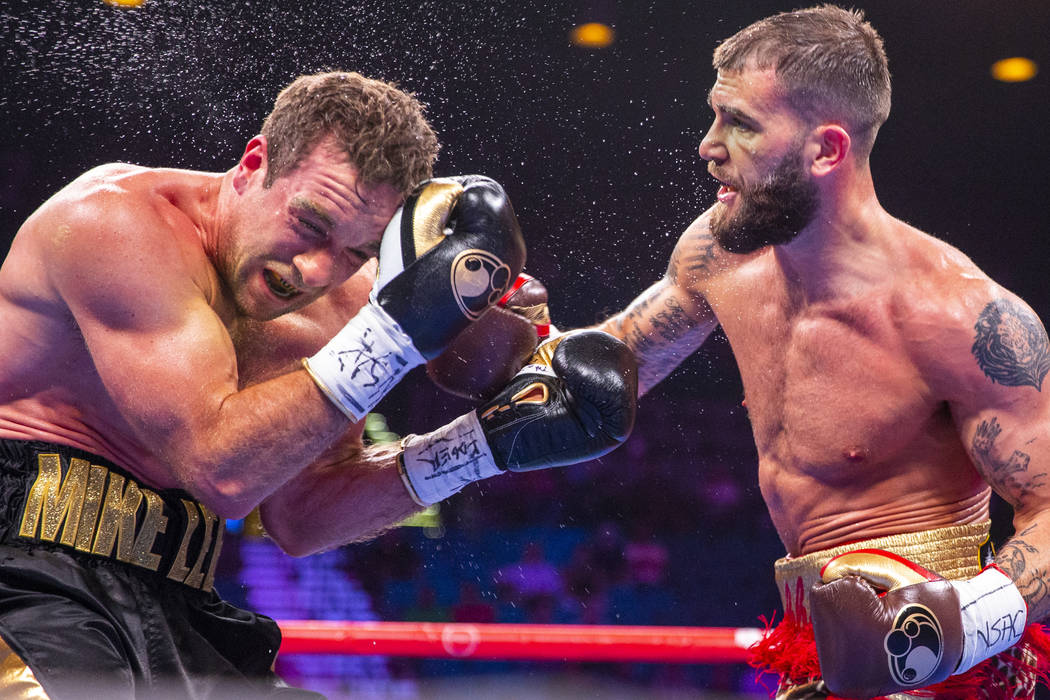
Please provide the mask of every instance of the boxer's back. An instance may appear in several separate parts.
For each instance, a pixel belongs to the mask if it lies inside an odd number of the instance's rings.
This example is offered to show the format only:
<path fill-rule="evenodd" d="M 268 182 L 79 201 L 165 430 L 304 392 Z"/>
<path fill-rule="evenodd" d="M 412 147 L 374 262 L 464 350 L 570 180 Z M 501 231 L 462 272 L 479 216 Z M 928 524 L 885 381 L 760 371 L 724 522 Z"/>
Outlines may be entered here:
<path fill-rule="evenodd" d="M 757 256 L 714 285 L 707 296 L 729 339 L 740 369 L 760 462 L 760 484 L 775 524 L 790 553 L 798 554 L 854 540 L 971 521 L 985 517 L 990 491 L 967 457 L 938 377 L 931 376 L 930 367 L 974 359 L 937 345 L 935 337 L 958 317 L 945 307 L 959 303 L 968 285 L 986 290 L 990 282 L 949 247 L 903 225 L 843 278 L 830 281 L 827 290 L 803 289 L 789 279 L 772 248 Z"/>

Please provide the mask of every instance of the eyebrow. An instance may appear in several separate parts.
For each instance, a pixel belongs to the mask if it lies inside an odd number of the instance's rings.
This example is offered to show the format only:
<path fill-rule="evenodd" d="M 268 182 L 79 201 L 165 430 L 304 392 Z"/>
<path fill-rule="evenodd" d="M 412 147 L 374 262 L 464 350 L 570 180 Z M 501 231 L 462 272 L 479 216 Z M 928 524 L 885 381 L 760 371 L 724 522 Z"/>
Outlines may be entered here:
<path fill-rule="evenodd" d="M 330 215 L 318 204 L 312 200 L 302 196 L 296 196 L 291 202 L 291 208 L 302 210 L 309 212 L 321 220 L 321 222 L 330 228 L 334 226 L 334 221 Z"/>
<path fill-rule="evenodd" d="M 721 103 L 716 105 L 712 102 L 711 91 L 708 91 L 706 103 L 713 109 L 717 106 L 717 109 L 723 112 L 742 120 L 755 124 L 757 123 L 756 119 L 749 114 L 735 107 Z"/>

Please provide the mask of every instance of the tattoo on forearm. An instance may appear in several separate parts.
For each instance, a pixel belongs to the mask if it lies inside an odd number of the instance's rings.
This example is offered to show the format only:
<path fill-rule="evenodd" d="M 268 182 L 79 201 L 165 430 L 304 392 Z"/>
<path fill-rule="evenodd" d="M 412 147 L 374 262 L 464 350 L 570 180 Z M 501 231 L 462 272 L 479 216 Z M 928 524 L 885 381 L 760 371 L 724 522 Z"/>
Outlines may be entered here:
<path fill-rule="evenodd" d="M 669 297 L 662 299 L 656 307 L 653 299 L 648 299 L 632 307 L 624 317 L 621 327 L 621 336 L 639 360 L 639 378 L 644 386 L 656 385 L 682 358 L 675 352 L 675 343 L 683 338 L 694 324 L 677 298 Z"/>
<path fill-rule="evenodd" d="M 642 358 L 646 357 L 656 346 L 653 340 L 635 325 L 625 336 L 625 341 L 628 346 L 637 357 Z"/>
<path fill-rule="evenodd" d="M 1029 557 L 1036 558 L 1040 551 L 1021 537 L 1032 529 L 1030 528 L 1024 532 L 1010 539 L 996 556 L 995 562 L 1015 583 L 1029 607 L 1029 620 L 1043 619 L 1050 610 L 1050 585 L 1045 571 L 1029 564 Z"/>
<path fill-rule="evenodd" d="M 634 320 L 641 318 L 652 304 L 652 296 L 643 296 L 632 304 L 626 314 L 627 318 Z"/>
<path fill-rule="evenodd" d="M 1031 385 L 1041 392 L 1041 383 L 1050 369 L 1050 345 L 1046 331 L 1039 319 L 1024 306 L 1008 299 L 1000 299 L 986 304 L 975 325 L 976 336 L 971 350 L 983 372 L 994 382 L 1007 386 L 1018 386 Z"/>
<path fill-rule="evenodd" d="M 1029 469 L 1031 459 L 1030 454 L 1015 449 L 1010 456 L 1004 460 L 997 457 L 994 451 L 996 442 L 1002 430 L 997 417 L 994 416 L 990 419 L 981 421 L 974 433 L 971 444 L 971 452 L 974 460 L 995 480 L 997 488 L 1008 501 L 1015 507 L 1022 505 L 1027 497 L 1036 489 L 1045 485 L 1047 473 L 1030 474 Z"/>
<path fill-rule="evenodd" d="M 689 320 L 681 304 L 675 298 L 668 298 L 664 301 L 663 308 L 650 317 L 650 323 L 658 334 L 666 341 L 672 342 L 678 338 L 680 332 L 688 328 Z"/>

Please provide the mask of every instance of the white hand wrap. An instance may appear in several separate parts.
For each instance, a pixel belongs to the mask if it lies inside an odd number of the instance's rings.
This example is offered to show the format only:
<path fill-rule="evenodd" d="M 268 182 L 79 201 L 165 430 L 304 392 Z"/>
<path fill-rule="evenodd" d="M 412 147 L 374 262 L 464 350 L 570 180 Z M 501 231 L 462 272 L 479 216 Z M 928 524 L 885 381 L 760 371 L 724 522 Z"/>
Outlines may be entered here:
<path fill-rule="evenodd" d="M 425 359 L 414 347 L 410 338 L 390 316 L 378 305 L 371 303 L 365 305 L 351 321 L 315 355 L 302 362 L 314 380 L 329 398 L 353 421 L 359 421 L 413 368 L 424 363 Z"/>
<path fill-rule="evenodd" d="M 964 646 L 962 657 L 954 674 L 963 673 L 982 661 L 1003 651 L 1017 643 L 1022 637 L 1026 625 L 1027 605 L 1012 580 L 1000 570 L 991 566 L 969 580 L 951 582 L 958 592 L 961 606 Z"/>
<path fill-rule="evenodd" d="M 469 483 L 503 472 L 496 464 L 475 412 L 471 411 L 438 430 L 422 436 L 412 435 L 403 440 L 403 452 L 401 456 L 401 475 L 410 494 L 421 505 L 425 506 L 440 502 L 460 490 Z"/>

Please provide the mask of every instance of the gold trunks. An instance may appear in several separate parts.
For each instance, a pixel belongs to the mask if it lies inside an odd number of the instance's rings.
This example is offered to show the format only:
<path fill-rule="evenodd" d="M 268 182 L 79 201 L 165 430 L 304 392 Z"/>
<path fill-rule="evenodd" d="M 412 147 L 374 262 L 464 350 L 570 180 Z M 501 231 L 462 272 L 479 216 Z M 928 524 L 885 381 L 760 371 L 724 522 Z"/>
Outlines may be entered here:
<path fill-rule="evenodd" d="M 947 579 L 954 580 L 969 578 L 977 574 L 989 562 L 985 560 L 986 553 L 990 555 L 989 540 L 990 520 L 976 523 L 883 537 L 855 542 L 797 557 L 783 557 L 774 563 L 775 578 L 785 611 L 793 610 L 800 591 L 807 610 L 809 589 L 819 580 L 822 568 L 835 556 L 859 549 L 883 549 L 903 557 Z"/>
<path fill-rule="evenodd" d="M 76 456 L 65 458 L 57 453 L 34 451 L 35 463 L 26 476 L 28 488 L 15 524 L 17 537 L 8 539 L 12 544 L 29 541 L 61 546 L 78 554 L 118 561 L 162 575 L 167 579 L 197 589 L 211 591 L 225 524 L 207 507 L 175 491 L 158 492 L 145 487 L 113 467 L 100 465 Z"/>

